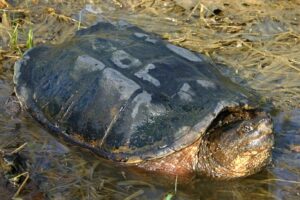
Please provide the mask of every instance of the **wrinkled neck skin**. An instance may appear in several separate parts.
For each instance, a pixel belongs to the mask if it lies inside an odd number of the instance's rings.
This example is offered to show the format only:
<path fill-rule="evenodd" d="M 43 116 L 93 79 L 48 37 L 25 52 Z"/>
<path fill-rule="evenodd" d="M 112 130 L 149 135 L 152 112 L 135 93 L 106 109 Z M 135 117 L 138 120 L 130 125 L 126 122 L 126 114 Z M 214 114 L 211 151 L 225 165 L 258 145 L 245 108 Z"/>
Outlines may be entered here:
<path fill-rule="evenodd" d="M 233 111 L 232 114 L 225 114 L 225 116 L 221 116 L 217 121 L 218 124 L 213 124 L 205 135 L 200 140 L 197 163 L 194 167 L 199 174 L 219 179 L 230 179 L 248 176 L 258 172 L 264 168 L 271 160 L 271 150 L 274 142 L 273 133 L 273 128 L 271 120 L 265 112 L 255 111 L 245 111 L 243 112 Z"/>

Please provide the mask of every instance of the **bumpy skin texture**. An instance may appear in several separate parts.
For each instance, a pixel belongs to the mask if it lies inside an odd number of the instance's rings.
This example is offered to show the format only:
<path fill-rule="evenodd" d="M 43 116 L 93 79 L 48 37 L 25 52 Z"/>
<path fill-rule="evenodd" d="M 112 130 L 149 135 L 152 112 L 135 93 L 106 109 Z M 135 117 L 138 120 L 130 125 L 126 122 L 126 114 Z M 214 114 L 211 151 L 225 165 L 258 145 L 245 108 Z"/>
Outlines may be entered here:
<path fill-rule="evenodd" d="M 199 140 L 219 113 L 229 108 L 246 108 L 251 95 L 246 91 L 221 75 L 215 68 L 200 55 L 183 48 L 169 44 L 155 35 L 146 32 L 134 26 L 121 22 L 112 23 L 101 22 L 89 28 L 78 31 L 75 37 L 57 46 L 39 46 L 28 51 L 20 61 L 16 63 L 14 79 L 16 93 L 22 105 L 41 123 L 52 131 L 61 135 L 72 141 L 90 149 L 104 157 L 117 161 L 136 163 L 163 157 L 185 148 Z"/>

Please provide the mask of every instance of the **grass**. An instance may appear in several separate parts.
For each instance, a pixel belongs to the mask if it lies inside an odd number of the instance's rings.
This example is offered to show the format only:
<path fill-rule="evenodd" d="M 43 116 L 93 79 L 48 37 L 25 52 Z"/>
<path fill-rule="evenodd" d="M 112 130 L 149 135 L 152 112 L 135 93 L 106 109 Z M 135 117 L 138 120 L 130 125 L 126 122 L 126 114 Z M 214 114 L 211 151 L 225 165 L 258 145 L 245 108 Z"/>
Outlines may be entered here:
<path fill-rule="evenodd" d="M 12 12 L 8 15 L 15 15 L 15 12 L 20 12 L 17 10 L 9 10 L 7 11 L 3 11 L 2 18 L 2 22 L 0 25 L 0 31 L 2 31 L 2 35 L 1 34 L 0 37 L 2 36 L 2 40 L 5 41 L 5 35 L 8 35 L 8 42 L 3 44 L 2 49 L 2 53 L 6 53 L 8 54 L 4 56 L 10 58 L 18 58 L 28 49 L 33 47 L 34 45 L 34 40 L 33 29 L 31 28 L 27 31 L 26 32 L 27 26 L 26 28 L 27 24 L 24 24 L 24 20 L 19 18 L 15 18 L 12 20 L 8 17 L 7 12 Z M 6 47 L 10 48 L 6 50 L 5 49 Z"/>
<path fill-rule="evenodd" d="M 9 41 L 10 48 L 14 50 L 19 49 L 18 41 L 19 35 L 19 25 L 18 23 L 14 26 L 13 27 L 11 32 L 8 32 L 10 39 L 10 43 Z"/>
<path fill-rule="evenodd" d="M 28 32 L 27 36 L 26 45 L 27 50 L 28 49 L 33 47 L 33 32 L 31 28 Z"/>

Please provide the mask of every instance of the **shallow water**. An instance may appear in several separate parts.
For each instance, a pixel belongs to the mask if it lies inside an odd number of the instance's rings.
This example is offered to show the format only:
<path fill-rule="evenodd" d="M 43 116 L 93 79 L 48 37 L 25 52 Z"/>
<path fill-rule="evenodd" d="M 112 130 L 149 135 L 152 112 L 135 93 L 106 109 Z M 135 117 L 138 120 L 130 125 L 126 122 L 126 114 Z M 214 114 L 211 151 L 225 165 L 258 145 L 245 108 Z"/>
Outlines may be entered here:
<path fill-rule="evenodd" d="M 125 198 L 135 193 L 139 196 L 139 199 L 155 199 L 163 197 L 167 193 L 173 191 L 175 180 L 170 178 L 160 176 L 147 173 L 136 172 L 131 169 L 119 166 L 115 163 L 104 160 L 88 152 L 83 151 L 52 136 L 48 133 L 27 114 L 22 113 L 12 118 L 5 110 L 1 109 L 0 120 L 0 147 L 6 149 L 13 149 L 27 141 L 28 145 L 22 153 L 28 157 L 31 163 L 30 170 L 31 178 L 40 186 L 39 190 L 46 194 L 50 199 L 95 199 L 101 197 L 115 199 Z M 243 179 L 231 181 L 212 181 L 201 178 L 195 178 L 186 183 L 178 185 L 176 198 L 181 199 L 248 199 L 252 198 L 275 199 L 298 199 L 300 194 L 300 153 L 292 150 L 293 145 L 300 145 L 300 109 L 288 112 L 280 111 L 272 116 L 275 124 L 275 133 L 276 143 L 273 153 L 273 162 L 267 169 L 256 175 Z M 0 85 L 1 104 L 2 106 L 12 89 L 6 81 L 1 80 Z"/>
<path fill-rule="evenodd" d="M 25 112 L 14 114 L 8 113 L 4 106 L 13 90 L 11 69 L 0 73 L 0 149 L 11 150 L 26 142 L 27 146 L 22 152 L 28 159 L 30 164 L 29 171 L 32 184 L 38 185 L 38 189 L 46 198 L 53 199 L 126 199 L 161 199 L 168 194 L 174 192 L 175 179 L 138 171 L 131 168 L 122 167 L 115 163 L 100 158 L 89 152 L 73 146 L 50 134 L 45 130 Z M 300 199 L 300 153 L 297 149 L 300 145 L 300 110 L 293 106 L 283 107 L 285 106 L 267 108 L 271 112 L 275 127 L 275 146 L 273 152 L 273 163 L 258 174 L 247 178 L 230 181 L 213 181 L 200 177 L 196 177 L 177 186 L 176 199 L 183 199 Z M 101 14 L 106 13 L 110 19 L 125 19 L 133 23 L 143 24 L 143 28 L 154 31 L 159 34 L 166 33 L 174 34 L 183 27 L 177 24 L 171 16 L 166 20 L 159 20 L 158 16 L 154 21 L 148 14 L 128 14 L 124 11 L 115 10 L 110 3 L 96 4 L 101 10 Z M 43 26 L 36 26 L 36 37 L 47 42 L 58 43 L 62 41 L 77 29 L 77 24 L 68 28 L 49 17 L 47 22 L 38 22 Z M 56 8 L 68 12 L 73 19 L 84 20 L 83 26 L 87 26 L 101 19 L 94 13 L 85 15 L 85 11 L 80 9 L 85 7 L 87 1 L 83 1 L 79 4 L 72 7 L 72 3 L 58 3 Z M 4 199 L 9 198 L 14 192 L 5 191 L 4 183 L 0 180 L 0 189 Z M 26 190 L 21 194 L 26 198 L 32 198 L 30 191 Z M 43 31 L 38 31 L 46 26 L 52 31 L 46 31 L 48 35 L 43 35 Z M 221 68 L 226 76 L 232 76 L 231 72 Z M 262 94 L 267 97 L 272 93 L 265 92 Z M 281 98 L 288 100 L 283 92 Z M 246 80 L 235 80 L 243 84 Z M 2 63 L 5 69 L 9 64 Z M 43 5 L 52 5 L 46 1 Z M 108 13 L 115 11 L 113 15 Z M 298 102 L 292 102 L 292 106 Z M 294 78 L 289 80 L 294 81 Z"/>

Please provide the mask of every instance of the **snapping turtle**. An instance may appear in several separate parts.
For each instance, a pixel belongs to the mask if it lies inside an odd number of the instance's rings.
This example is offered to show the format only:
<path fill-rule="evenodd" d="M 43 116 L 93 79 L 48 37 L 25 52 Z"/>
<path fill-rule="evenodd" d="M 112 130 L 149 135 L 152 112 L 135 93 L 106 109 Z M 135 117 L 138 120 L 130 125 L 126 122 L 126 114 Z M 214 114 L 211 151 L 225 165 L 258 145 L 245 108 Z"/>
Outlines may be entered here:
<path fill-rule="evenodd" d="M 40 46 L 30 49 L 15 65 L 14 79 L 16 95 L 24 108 L 39 122 L 53 132 L 108 159 L 143 168 L 147 170 L 179 175 L 186 175 L 194 172 L 212 177 L 225 178 L 243 177 L 259 171 L 270 161 L 273 139 L 271 118 L 265 112 L 255 107 L 255 96 L 220 74 L 216 68 L 201 55 L 163 41 L 158 36 L 146 32 L 135 26 L 120 21 L 115 23 L 103 22 L 77 32 L 75 36 L 62 44 L 54 46 Z"/>

